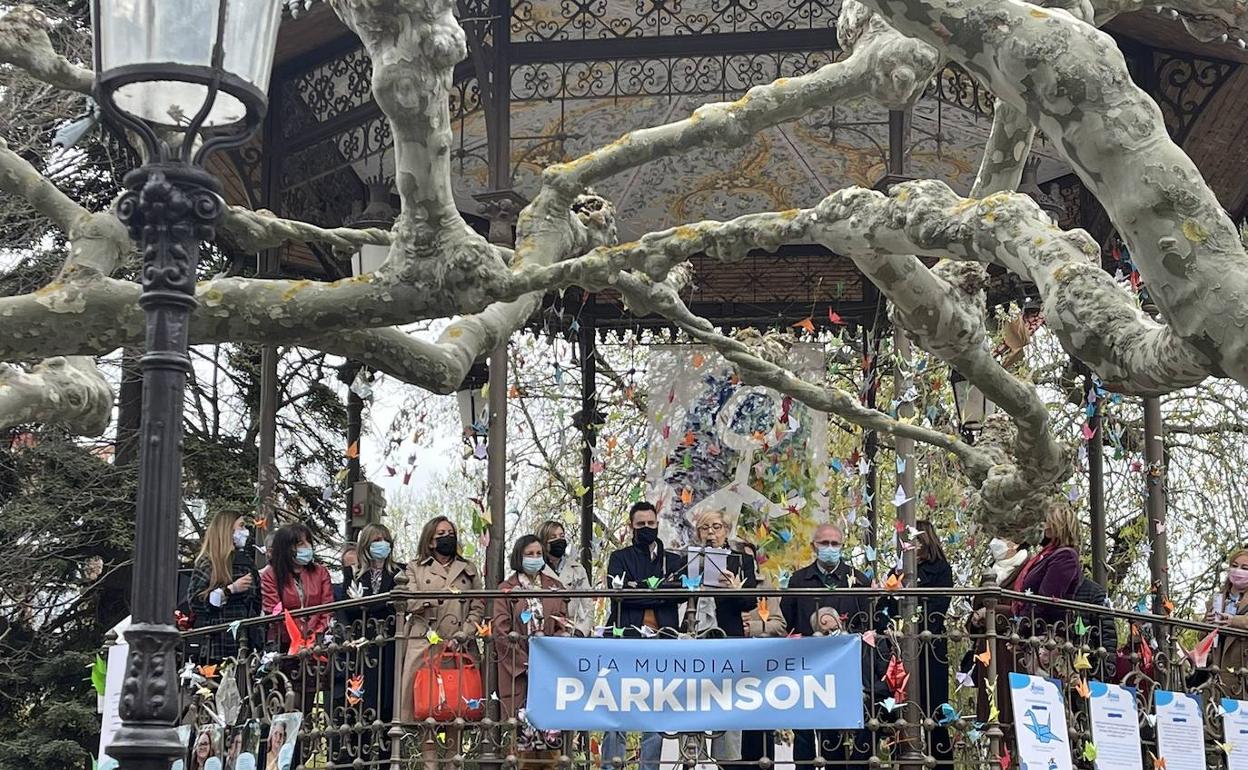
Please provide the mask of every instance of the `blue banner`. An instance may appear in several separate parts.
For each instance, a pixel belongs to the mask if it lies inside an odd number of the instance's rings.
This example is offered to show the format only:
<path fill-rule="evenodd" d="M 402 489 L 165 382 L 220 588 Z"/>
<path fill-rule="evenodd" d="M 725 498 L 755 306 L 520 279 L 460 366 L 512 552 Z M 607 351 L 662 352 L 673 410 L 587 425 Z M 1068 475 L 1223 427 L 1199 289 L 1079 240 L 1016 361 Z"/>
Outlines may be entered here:
<path fill-rule="evenodd" d="M 864 721 L 863 668 L 861 638 L 853 634 L 833 637 L 786 639 L 708 639 L 700 640 L 564 638 L 538 637 L 530 639 L 527 717 L 538 729 L 688 732 L 751 729 L 861 729 Z"/>

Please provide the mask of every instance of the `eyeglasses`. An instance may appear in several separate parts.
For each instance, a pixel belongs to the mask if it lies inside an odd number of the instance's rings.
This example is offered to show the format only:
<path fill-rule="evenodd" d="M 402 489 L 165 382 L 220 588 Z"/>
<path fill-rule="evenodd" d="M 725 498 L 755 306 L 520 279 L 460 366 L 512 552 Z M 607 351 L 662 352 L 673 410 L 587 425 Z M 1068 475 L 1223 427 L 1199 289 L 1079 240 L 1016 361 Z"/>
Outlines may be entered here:
<path fill-rule="evenodd" d="M 698 531 L 703 532 L 701 531 L 721 532 L 725 530 L 726 526 L 721 523 L 714 523 L 710 524 L 706 524 L 698 526 Z"/>
<path fill-rule="evenodd" d="M 822 547 L 837 547 L 842 545 L 842 543 L 838 541 L 832 540 L 814 541 L 814 545 Z"/>

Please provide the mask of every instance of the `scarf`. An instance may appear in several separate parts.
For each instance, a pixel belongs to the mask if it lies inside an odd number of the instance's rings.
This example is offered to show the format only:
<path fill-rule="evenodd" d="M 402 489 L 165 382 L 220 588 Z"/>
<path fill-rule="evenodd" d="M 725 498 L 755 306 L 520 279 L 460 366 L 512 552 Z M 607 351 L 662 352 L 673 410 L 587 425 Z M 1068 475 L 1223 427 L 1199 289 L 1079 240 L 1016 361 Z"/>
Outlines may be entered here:
<path fill-rule="evenodd" d="M 1012 590 L 1013 586 L 1005 585 L 1005 581 L 1023 564 L 1025 563 L 1028 557 L 1028 551 L 1024 549 L 1020 549 L 1012 556 L 1000 561 L 994 561 L 992 568 L 995 575 L 998 586 Z"/>

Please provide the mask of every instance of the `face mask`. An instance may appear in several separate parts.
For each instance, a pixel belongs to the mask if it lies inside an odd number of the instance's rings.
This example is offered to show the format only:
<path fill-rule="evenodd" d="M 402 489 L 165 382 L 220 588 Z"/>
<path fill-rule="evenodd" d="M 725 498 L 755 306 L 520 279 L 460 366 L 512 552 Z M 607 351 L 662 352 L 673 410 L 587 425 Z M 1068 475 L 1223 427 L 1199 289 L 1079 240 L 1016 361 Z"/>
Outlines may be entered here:
<path fill-rule="evenodd" d="M 369 554 L 372 559 L 383 560 L 387 558 L 391 553 L 392 548 L 390 543 L 386 541 L 374 541 L 369 546 Z"/>
<path fill-rule="evenodd" d="M 1228 576 L 1230 584 L 1238 589 L 1243 589 L 1248 586 L 1248 569 L 1232 567 L 1229 571 Z"/>
<path fill-rule="evenodd" d="M 522 568 L 525 573 L 529 575 L 535 575 L 541 571 L 545 565 L 545 561 L 543 557 L 539 556 L 525 556 L 522 560 Z"/>
<path fill-rule="evenodd" d="M 443 556 L 451 556 L 457 554 L 457 536 L 453 534 L 449 534 L 436 537 L 434 543 L 434 548 L 437 553 Z"/>
<path fill-rule="evenodd" d="M 294 557 L 294 560 L 298 565 L 305 566 L 311 563 L 314 558 L 314 550 L 310 547 L 297 547 Z"/>
<path fill-rule="evenodd" d="M 998 538 L 993 538 L 989 543 L 990 552 L 994 560 L 999 561 L 1007 558 L 1007 553 L 1009 546 L 1005 541 Z"/>
<path fill-rule="evenodd" d="M 658 530 L 654 527 L 643 527 L 633 530 L 633 538 L 636 545 L 647 547 L 655 543 L 658 537 Z"/>
<path fill-rule="evenodd" d="M 548 542 L 547 549 L 550 555 L 558 560 L 563 557 L 567 551 L 568 543 L 566 539 L 559 539 Z"/>
<path fill-rule="evenodd" d="M 841 559 L 842 551 L 841 547 L 837 546 L 819 546 L 817 556 L 819 563 L 829 566 L 834 566 L 838 565 Z"/>
<path fill-rule="evenodd" d="M 249 541 L 250 533 L 244 529 L 237 529 L 232 532 L 233 545 L 237 550 L 245 547 Z"/>

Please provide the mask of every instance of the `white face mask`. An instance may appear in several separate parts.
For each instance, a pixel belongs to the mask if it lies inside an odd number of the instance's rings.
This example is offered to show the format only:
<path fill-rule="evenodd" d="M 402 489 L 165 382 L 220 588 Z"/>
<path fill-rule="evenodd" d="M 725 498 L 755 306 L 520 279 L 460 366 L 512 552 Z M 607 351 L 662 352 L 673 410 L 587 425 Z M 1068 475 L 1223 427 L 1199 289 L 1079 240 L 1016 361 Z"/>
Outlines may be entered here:
<path fill-rule="evenodd" d="M 1010 546 L 1007 542 L 999 538 L 993 538 L 989 543 L 990 553 L 995 561 L 1002 561 L 1007 557 Z"/>

